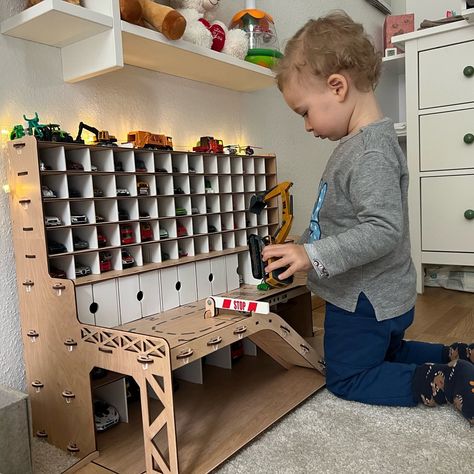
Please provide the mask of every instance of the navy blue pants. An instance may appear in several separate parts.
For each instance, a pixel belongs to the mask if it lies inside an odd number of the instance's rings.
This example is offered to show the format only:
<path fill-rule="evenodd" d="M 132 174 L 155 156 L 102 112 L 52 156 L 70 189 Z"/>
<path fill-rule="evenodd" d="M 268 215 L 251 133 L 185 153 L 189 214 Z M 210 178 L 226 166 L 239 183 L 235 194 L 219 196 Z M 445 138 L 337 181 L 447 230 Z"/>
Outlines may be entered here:
<path fill-rule="evenodd" d="M 385 321 L 377 321 L 371 304 L 365 295 L 361 292 L 355 312 L 346 311 L 330 303 L 326 303 L 325 331 L 324 344 L 326 367 L 326 387 L 335 395 L 345 399 L 371 404 L 395 406 L 414 406 L 419 402 L 414 399 L 412 388 L 412 380 L 416 367 L 427 362 L 442 363 L 442 355 L 443 345 L 403 340 L 405 330 L 412 324 L 414 316 L 414 308 L 402 315 Z"/>

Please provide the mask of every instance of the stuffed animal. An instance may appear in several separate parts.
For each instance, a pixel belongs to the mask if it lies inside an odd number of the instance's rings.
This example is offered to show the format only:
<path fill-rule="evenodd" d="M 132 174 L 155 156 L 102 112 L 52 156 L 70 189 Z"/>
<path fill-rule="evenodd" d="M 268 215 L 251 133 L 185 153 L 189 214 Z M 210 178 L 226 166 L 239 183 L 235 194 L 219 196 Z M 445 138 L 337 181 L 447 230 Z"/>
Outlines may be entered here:
<path fill-rule="evenodd" d="M 28 0 L 27 8 L 37 4 L 41 2 L 43 0 Z M 77 5 L 80 5 L 80 0 L 64 0 L 67 1 L 69 3 Z"/>
<path fill-rule="evenodd" d="M 122 20 L 142 26 L 149 26 L 149 25 L 164 35 L 167 39 L 175 40 L 182 37 L 186 27 L 186 19 L 178 12 L 170 7 L 156 3 L 152 0 L 120 0 L 120 10 Z"/>
<path fill-rule="evenodd" d="M 248 40 L 244 31 L 238 30 L 233 30 L 229 31 L 225 25 L 219 21 L 213 21 L 220 0 L 171 0 L 171 6 L 181 13 L 186 19 L 187 24 L 183 39 L 191 42 L 197 45 L 201 46 L 225 53 L 243 60 L 248 52 Z"/>

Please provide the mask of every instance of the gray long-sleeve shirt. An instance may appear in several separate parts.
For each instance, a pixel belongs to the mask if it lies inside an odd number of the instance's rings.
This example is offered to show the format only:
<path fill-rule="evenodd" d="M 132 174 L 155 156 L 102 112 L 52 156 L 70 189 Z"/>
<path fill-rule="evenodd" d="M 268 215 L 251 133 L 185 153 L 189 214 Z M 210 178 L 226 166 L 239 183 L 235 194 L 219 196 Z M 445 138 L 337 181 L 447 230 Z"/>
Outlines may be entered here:
<path fill-rule="evenodd" d="M 329 159 L 321 180 L 318 197 L 309 226 L 303 237 L 306 251 L 315 268 L 308 275 L 308 285 L 309 289 L 331 303 L 348 311 L 355 311 L 359 293 L 363 292 L 373 305 L 378 320 L 390 319 L 406 312 L 414 306 L 416 298 L 416 274 L 410 255 L 407 194 L 408 186 L 408 171 L 405 157 L 399 145 L 392 121 L 386 118 L 362 128 L 354 134 L 343 138 Z M 327 271 L 328 277 L 322 277 L 321 266 Z"/>

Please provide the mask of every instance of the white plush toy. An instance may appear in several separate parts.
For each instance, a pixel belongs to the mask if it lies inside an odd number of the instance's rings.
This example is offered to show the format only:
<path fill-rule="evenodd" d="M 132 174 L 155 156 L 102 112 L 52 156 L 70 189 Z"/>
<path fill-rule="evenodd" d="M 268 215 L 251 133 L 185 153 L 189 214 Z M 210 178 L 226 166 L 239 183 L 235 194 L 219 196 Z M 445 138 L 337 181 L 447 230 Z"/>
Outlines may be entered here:
<path fill-rule="evenodd" d="M 173 8 L 177 10 L 185 17 L 187 24 L 183 39 L 198 45 L 228 54 L 244 60 L 248 50 L 248 40 L 244 31 L 240 30 L 228 30 L 224 23 L 217 21 L 213 21 L 220 0 L 171 0 L 170 3 Z"/>

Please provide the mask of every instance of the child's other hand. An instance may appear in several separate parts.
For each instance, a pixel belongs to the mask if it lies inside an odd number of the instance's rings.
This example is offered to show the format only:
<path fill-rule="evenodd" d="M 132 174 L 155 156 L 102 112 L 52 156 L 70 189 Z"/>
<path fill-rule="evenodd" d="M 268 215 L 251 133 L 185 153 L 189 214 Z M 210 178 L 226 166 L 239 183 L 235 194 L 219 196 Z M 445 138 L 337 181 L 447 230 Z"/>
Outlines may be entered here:
<path fill-rule="evenodd" d="M 275 258 L 276 260 L 266 266 L 265 272 L 269 273 L 278 268 L 289 266 L 289 268 L 279 275 L 279 279 L 285 279 L 299 271 L 308 271 L 312 269 L 312 265 L 303 245 L 289 244 L 277 244 L 265 246 L 262 252 L 262 258 L 265 262 L 271 258 Z"/>

